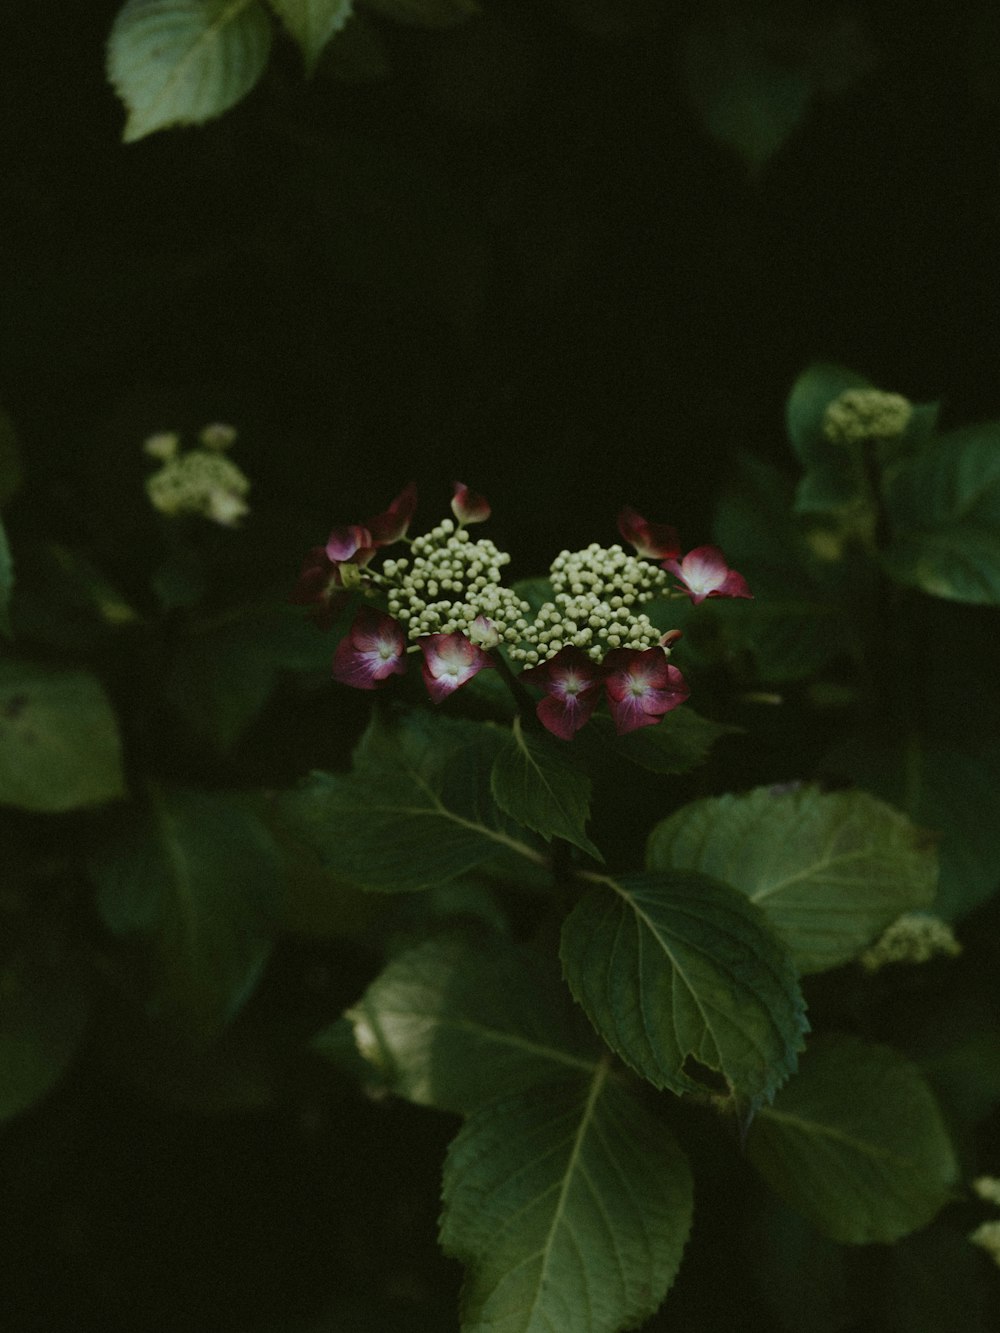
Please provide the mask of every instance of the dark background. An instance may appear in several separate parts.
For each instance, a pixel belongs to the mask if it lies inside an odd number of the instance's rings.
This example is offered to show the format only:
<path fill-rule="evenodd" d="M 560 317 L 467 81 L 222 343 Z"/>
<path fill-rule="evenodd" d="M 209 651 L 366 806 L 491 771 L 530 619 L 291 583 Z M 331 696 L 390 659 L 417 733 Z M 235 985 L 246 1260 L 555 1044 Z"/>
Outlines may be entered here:
<path fill-rule="evenodd" d="M 703 541 L 735 449 L 786 461 L 782 411 L 791 380 L 811 360 L 832 358 L 920 401 L 941 397 L 947 423 L 998 412 L 1000 242 L 1000 27 L 985 2 L 908 4 L 836 8 L 864 54 L 844 87 L 828 78 L 785 144 L 758 170 L 706 131 L 681 55 L 699 7 L 627 5 L 615 22 L 596 3 L 491 1 L 486 17 L 449 31 L 422 31 L 368 16 L 389 67 L 382 79 L 325 62 L 309 84 L 291 43 L 277 43 L 266 78 L 244 103 L 212 124 L 121 145 L 122 109 L 104 80 L 104 45 L 117 5 L 76 2 L 0 10 L 0 398 L 16 423 L 29 482 L 10 514 L 11 529 L 97 545 L 111 565 L 128 566 L 148 524 L 140 440 L 155 430 L 231 420 L 242 432 L 236 459 L 251 478 L 263 571 L 278 589 L 293 580 L 303 549 L 331 526 L 377 511 L 413 476 L 429 522 L 444 510 L 456 476 L 491 497 L 496 541 L 517 551 L 517 575 L 541 571 L 557 548 L 612 538 L 619 503 L 680 526 L 687 546 Z M 440 1330 L 453 1327 L 458 1270 L 434 1251 L 437 1173 L 452 1122 L 407 1108 L 331 1101 L 319 1070 L 266 1081 L 237 1114 L 210 1115 L 203 1088 L 191 1106 L 86 1061 L 40 1112 L 8 1129 L 0 1154 L 4 1179 L 0 1309 L 10 1330 Z M 250 1022 L 306 1039 L 366 984 L 365 960 L 290 945 L 280 952 Z M 696 1241 L 663 1327 L 751 1327 L 755 1299 L 745 1277 L 721 1289 Z M 782 56 L 820 62 L 831 29 L 799 19 Z M 737 1245 L 746 1217 L 718 1224 L 712 1243 Z M 699 1200 L 738 1191 L 732 1182 L 699 1182 Z"/>

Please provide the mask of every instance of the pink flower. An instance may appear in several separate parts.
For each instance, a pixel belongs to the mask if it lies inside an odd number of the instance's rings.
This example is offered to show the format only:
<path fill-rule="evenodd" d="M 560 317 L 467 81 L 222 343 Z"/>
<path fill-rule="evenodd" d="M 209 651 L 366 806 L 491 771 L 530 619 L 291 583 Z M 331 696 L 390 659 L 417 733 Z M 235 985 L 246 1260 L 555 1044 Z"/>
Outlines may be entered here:
<path fill-rule="evenodd" d="M 460 632 L 429 634 L 420 638 L 418 644 L 424 656 L 422 675 L 430 696 L 435 703 L 440 702 L 484 668 L 494 665 L 487 653 Z"/>
<path fill-rule="evenodd" d="M 358 524 L 334 527 L 331 531 L 325 547 L 325 551 L 330 560 L 340 563 L 350 562 L 360 564 L 366 564 L 375 550 L 375 543 L 367 527 Z"/>
<path fill-rule="evenodd" d="M 290 604 L 311 607 L 310 615 L 319 628 L 326 630 L 330 628 L 336 616 L 349 599 L 349 594 L 343 590 L 344 582 L 338 564 L 330 559 L 321 545 L 311 548 L 305 559 L 296 584 L 289 597 Z"/>
<path fill-rule="evenodd" d="M 522 672 L 521 679 L 541 686 L 546 693 L 536 708 L 537 717 L 551 733 L 564 740 L 571 740 L 575 734 L 589 719 L 599 699 L 601 682 L 601 669 L 579 648 L 565 646 L 547 660 Z"/>
<path fill-rule="evenodd" d="M 455 482 L 451 507 L 454 514 L 462 526 L 482 522 L 488 519 L 491 513 L 491 506 L 484 496 L 471 490 L 463 483 Z"/>
<path fill-rule="evenodd" d="M 617 733 L 622 735 L 645 726 L 655 725 L 664 714 L 684 702 L 689 692 L 680 671 L 668 663 L 664 650 L 658 646 L 643 650 L 618 648 L 611 650 L 604 658 L 603 665 L 607 698 Z"/>
<path fill-rule="evenodd" d="M 405 639 L 402 625 L 392 617 L 371 607 L 361 607 L 345 637 L 338 645 L 333 656 L 333 675 L 336 680 L 359 689 L 373 690 L 390 675 L 405 672 Z"/>
<path fill-rule="evenodd" d="M 672 558 L 661 561 L 662 567 L 675 575 L 683 589 L 696 605 L 709 597 L 753 598 L 744 577 L 728 567 L 722 551 L 715 546 L 707 545 L 691 550 L 681 561 Z"/>
<path fill-rule="evenodd" d="M 680 554 L 680 546 L 677 532 L 672 526 L 649 522 L 630 507 L 626 506 L 618 512 L 618 528 L 624 540 L 634 547 L 640 556 L 659 559 L 674 557 Z"/>
<path fill-rule="evenodd" d="M 390 545 L 400 540 L 405 534 L 413 517 L 417 503 L 417 491 L 415 483 L 411 481 L 391 503 L 384 512 L 367 520 L 366 527 L 371 537 L 372 544 L 376 547 Z"/>

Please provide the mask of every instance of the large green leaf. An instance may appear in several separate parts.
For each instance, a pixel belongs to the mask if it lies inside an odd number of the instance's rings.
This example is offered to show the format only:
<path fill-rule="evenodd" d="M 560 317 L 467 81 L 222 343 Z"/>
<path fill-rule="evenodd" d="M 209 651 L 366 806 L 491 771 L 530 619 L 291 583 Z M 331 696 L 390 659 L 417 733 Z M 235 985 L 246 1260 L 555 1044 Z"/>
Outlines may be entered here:
<path fill-rule="evenodd" d="M 2 519 L 0 519 L 0 635 L 10 638 L 12 634 L 9 613 L 9 606 L 14 584 L 14 567 L 9 545 Z"/>
<path fill-rule="evenodd" d="M 199 737 L 221 751 L 229 749 L 240 737 L 264 705 L 282 671 L 328 671 L 332 653 L 330 641 L 295 608 L 275 600 L 236 608 L 216 620 L 189 625 L 177 642 L 164 686 L 164 693 Z"/>
<path fill-rule="evenodd" d="M 271 7 L 277 14 L 301 49 L 307 72 L 312 73 L 319 58 L 330 39 L 343 28 L 352 14 L 353 0 L 267 0 Z"/>
<path fill-rule="evenodd" d="M 567 759 L 548 735 L 524 731 L 519 717 L 515 717 L 511 731 L 496 757 L 491 774 L 491 790 L 497 805 L 518 823 L 534 830 L 549 840 L 558 837 L 570 842 L 597 860 L 603 860 L 600 851 L 586 835 L 585 829 L 589 814 L 591 783 L 587 775 Z"/>
<path fill-rule="evenodd" d="M 51 1090 L 73 1061 L 86 1035 L 92 1005 L 93 975 L 85 968 L 63 922 L 41 916 L 27 919 L 21 914 L 13 926 L 7 917 L 0 952 L 0 1122 L 29 1108 Z"/>
<path fill-rule="evenodd" d="M 661 1303 L 679 1267 L 692 1216 L 692 1182 L 687 1162 L 665 1125 L 649 1113 L 636 1094 L 614 1082 L 602 1064 L 590 1078 L 536 1089 L 481 1107 L 470 1118 L 450 1147 L 444 1171 L 441 1243 L 446 1252 L 469 1265 L 462 1299 L 463 1333 L 613 1333 L 645 1321 Z"/>
<path fill-rule="evenodd" d="M 108 927 L 117 934 L 142 933 L 152 939 L 158 959 L 158 1002 L 197 1036 L 211 1037 L 231 1019 L 257 983 L 281 918 L 283 887 L 280 853 L 264 825 L 235 798 L 223 794 L 183 790 L 153 790 L 147 810 L 130 818 L 91 859 L 91 871 L 98 885 L 98 905 Z"/>
<path fill-rule="evenodd" d="M 505 739 L 504 731 L 489 725 L 460 722 L 429 713 L 410 713 L 395 721 L 374 721 L 356 751 L 354 771 L 348 775 L 316 773 L 299 789 L 282 797 L 280 810 L 291 832 L 316 850 L 330 870 L 363 887 L 386 892 L 403 892 L 424 889 L 479 868 L 514 868 L 518 874 L 545 865 L 545 859 L 498 810 L 489 791 L 491 770 Z"/>
<path fill-rule="evenodd" d="M 1000 605 L 1000 421 L 948 433 L 931 442 L 897 469 L 885 497 L 894 537 L 885 561 L 892 576 L 931 595 L 969 603 Z"/>
<path fill-rule="evenodd" d="M 752 1099 L 768 1099 L 794 1069 L 807 1027 L 802 1000 L 791 959 L 773 934 L 761 911 L 735 888 L 692 871 L 610 877 L 587 875 L 596 885 L 577 905 L 563 925 L 561 957 L 569 986 L 604 1039 L 626 1062 L 656 1086 L 682 1093 L 702 1086 L 684 1067 L 688 1057 L 723 1075 L 736 1094 Z"/>
<path fill-rule="evenodd" d="M 593 1074 L 601 1053 L 593 1033 L 554 968 L 537 955 L 496 935 L 447 936 L 430 940 L 392 960 L 349 1013 L 359 1049 L 389 1090 L 414 1102 L 465 1113 L 486 1102 L 548 1081 L 563 1080 L 575 1073 Z"/>
<path fill-rule="evenodd" d="M 909 818 L 938 838 L 939 880 L 932 911 L 948 920 L 959 919 L 1000 889 L 1000 761 L 995 754 L 979 755 L 962 754 L 915 735 L 886 737 L 866 735 L 845 743 L 825 760 L 824 771 L 847 776 L 870 791 L 902 808 Z"/>
<path fill-rule="evenodd" d="M 861 791 L 825 793 L 812 786 L 787 791 L 764 786 L 744 795 L 711 798 L 688 804 L 655 827 L 649 838 L 646 863 L 654 870 L 696 870 L 734 885 L 759 906 L 790 950 L 800 973 L 823 971 L 852 959 L 891 922 L 908 910 L 928 907 L 934 899 L 937 876 L 936 857 L 923 834 L 895 809 Z"/>
<path fill-rule="evenodd" d="M 258 0 L 128 0 L 115 19 L 108 42 L 108 77 L 128 111 L 123 140 L 129 143 L 168 126 L 202 123 L 221 114 L 249 92 L 265 68 L 272 38 L 272 21 Z"/>
<path fill-rule="evenodd" d="M 643 728 L 621 736 L 616 735 L 611 719 L 600 715 L 593 718 L 579 739 L 588 745 L 592 738 L 642 768 L 656 773 L 677 775 L 688 772 L 705 762 L 715 742 L 723 736 L 738 733 L 740 728 L 712 721 L 700 715 L 685 705 L 668 713 L 656 726 Z"/>
<path fill-rule="evenodd" d="M 928 1223 L 947 1198 L 957 1175 L 957 1161 L 937 1104 L 919 1069 L 891 1048 L 846 1037 L 823 1040 L 802 1059 L 800 1072 L 777 1097 L 773 1106 L 760 1109 L 747 1139 L 747 1153 L 752 1163 L 777 1193 L 832 1239 L 845 1244 L 889 1243 Z"/>
<path fill-rule="evenodd" d="M 11 804 L 31 811 L 56 812 L 113 800 L 124 795 L 125 785 L 120 738 L 114 713 L 98 680 L 87 672 L 59 670 L 15 661 L 0 662 L 0 804 Z"/>

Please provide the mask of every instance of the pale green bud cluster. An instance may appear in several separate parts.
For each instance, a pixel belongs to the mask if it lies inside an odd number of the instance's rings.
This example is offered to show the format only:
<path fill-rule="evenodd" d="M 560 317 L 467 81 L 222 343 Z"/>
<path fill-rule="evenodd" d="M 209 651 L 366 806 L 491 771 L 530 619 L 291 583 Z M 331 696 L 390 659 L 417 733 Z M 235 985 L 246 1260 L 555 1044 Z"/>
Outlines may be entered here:
<path fill-rule="evenodd" d="M 145 453 L 162 460 L 163 466 L 146 481 L 146 488 L 150 501 L 159 512 L 172 517 L 184 514 L 197 514 L 223 526 L 232 527 L 250 510 L 244 499 L 250 490 L 250 482 L 239 468 L 220 452 L 221 444 L 180 453 L 177 435 L 165 432 L 148 438 L 144 445 Z M 232 433 L 228 443 L 236 436 L 231 428 L 212 427 L 205 431 L 224 429 Z"/>
<path fill-rule="evenodd" d="M 971 1242 L 987 1251 L 996 1263 L 1000 1266 L 1000 1219 L 983 1223 L 968 1236 Z"/>
<path fill-rule="evenodd" d="M 867 971 L 874 972 L 891 963 L 905 963 L 916 964 L 926 962 L 937 956 L 957 956 L 962 948 L 947 923 L 933 915 L 920 913 L 906 913 L 891 924 L 877 941 L 860 956 L 860 962 Z"/>
<path fill-rule="evenodd" d="M 867 440 L 886 440 L 902 436 L 914 411 L 912 405 L 904 396 L 871 388 L 846 390 L 827 406 L 823 423 L 823 434 L 833 443 L 851 445 Z"/>
<path fill-rule="evenodd" d="M 606 548 L 595 543 L 579 552 L 562 551 L 551 565 L 550 576 L 555 593 L 554 601 L 544 603 L 521 635 L 521 644 L 511 649 L 511 657 L 530 666 L 546 660 L 566 646 L 578 647 L 599 662 L 608 650 L 621 647 L 642 650 L 658 645 L 663 634 L 639 608 L 668 590 L 668 576 L 661 568 L 625 552 L 619 544 Z"/>
<path fill-rule="evenodd" d="M 502 571 L 511 558 L 487 538 L 472 539 L 465 528 L 459 528 L 448 518 L 429 532 L 411 541 L 409 558 L 387 559 L 372 580 L 385 585 L 388 591 L 388 611 L 404 625 L 411 640 L 428 634 L 460 632 L 475 640 L 482 636 L 472 623 L 481 615 L 493 622 L 498 641 L 509 644 L 517 642 L 526 626 L 531 607 L 502 583 Z"/>
<path fill-rule="evenodd" d="M 1000 1207 L 1000 1178 L 983 1176 L 972 1181 L 972 1188 L 979 1197 L 986 1202 L 994 1204 Z"/>

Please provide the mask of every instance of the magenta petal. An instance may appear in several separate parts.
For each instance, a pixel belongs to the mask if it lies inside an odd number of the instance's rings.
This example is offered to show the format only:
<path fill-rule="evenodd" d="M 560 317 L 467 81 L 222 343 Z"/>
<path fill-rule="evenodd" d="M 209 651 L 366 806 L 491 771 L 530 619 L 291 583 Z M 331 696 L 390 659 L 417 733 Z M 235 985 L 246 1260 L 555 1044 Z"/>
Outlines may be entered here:
<path fill-rule="evenodd" d="M 333 657 L 332 674 L 339 682 L 361 689 L 374 689 L 391 674 L 402 674 L 405 670 L 405 639 L 402 627 L 393 617 L 371 608 L 361 608 L 344 639 L 338 644 Z"/>
<path fill-rule="evenodd" d="M 536 707 L 536 713 L 542 723 L 551 733 L 564 740 L 571 740 L 574 734 L 588 721 L 600 697 L 601 670 L 580 648 L 568 646 L 561 649 L 549 659 L 522 672 L 521 679 L 540 686 L 547 693 Z"/>
<path fill-rule="evenodd" d="M 422 675 L 429 694 L 435 703 L 440 702 L 483 669 L 493 665 L 489 655 L 458 631 L 448 634 L 439 633 L 420 637 L 418 644 L 423 655 Z"/>
<path fill-rule="evenodd" d="M 471 491 L 464 483 L 455 482 L 451 508 L 459 522 L 464 525 L 482 522 L 488 519 L 491 513 L 491 506 L 484 496 L 476 492 Z"/>
<path fill-rule="evenodd" d="M 404 489 L 391 503 L 385 512 L 367 520 L 367 527 L 375 546 L 383 546 L 392 544 L 400 540 L 405 534 L 413 517 L 417 503 L 417 490 L 415 482 L 411 482 Z"/>
<path fill-rule="evenodd" d="M 699 603 L 711 596 L 752 596 L 742 576 L 729 569 L 722 551 L 718 547 L 707 545 L 692 550 L 680 560 L 670 559 L 662 561 L 662 567 L 675 575 L 694 603 Z"/>
<path fill-rule="evenodd" d="M 332 529 L 325 547 L 326 554 L 332 561 L 339 562 L 350 561 L 357 551 L 372 545 L 371 533 L 364 526 L 357 524 L 353 525 L 336 527 Z"/>
<path fill-rule="evenodd" d="M 658 559 L 673 557 L 681 554 L 678 534 L 672 526 L 650 522 L 629 506 L 625 506 L 619 512 L 617 518 L 619 531 L 625 541 L 634 547 L 639 556 Z"/>
<path fill-rule="evenodd" d="M 644 650 L 617 649 L 607 654 L 604 661 L 606 690 L 610 711 L 618 734 L 622 735 L 638 728 L 655 724 L 667 712 L 683 703 L 690 693 L 679 670 L 669 664 L 662 649 L 655 647 Z"/>

